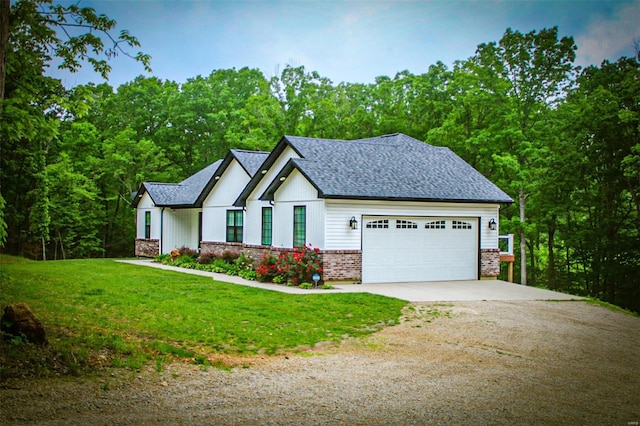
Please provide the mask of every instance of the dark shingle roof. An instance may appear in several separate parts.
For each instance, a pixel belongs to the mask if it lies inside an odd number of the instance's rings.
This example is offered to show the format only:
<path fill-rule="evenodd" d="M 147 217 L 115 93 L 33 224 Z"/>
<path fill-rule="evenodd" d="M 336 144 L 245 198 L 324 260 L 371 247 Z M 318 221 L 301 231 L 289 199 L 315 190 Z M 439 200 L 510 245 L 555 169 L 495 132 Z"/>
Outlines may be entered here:
<path fill-rule="evenodd" d="M 213 177 L 216 171 L 222 162 L 222 160 L 217 161 L 177 184 L 167 183 L 146 182 L 142 184 L 141 191 L 146 190 L 149 194 L 156 206 L 163 207 L 184 207 L 195 206 L 198 200 L 206 186 Z M 134 208 L 137 204 L 137 201 L 135 201 Z M 139 195 L 142 192 L 138 191 Z"/>
<path fill-rule="evenodd" d="M 269 154 L 268 152 L 256 151 L 249 151 L 243 150 L 233 149 L 230 151 L 240 164 L 246 171 L 250 177 L 253 177 L 258 170 L 261 165 L 265 161 Z"/>
<path fill-rule="evenodd" d="M 270 153 L 265 152 L 240 150 L 232 149 L 224 159 L 215 162 L 179 183 L 166 183 L 144 182 L 138 194 L 146 190 L 150 195 L 156 206 L 163 207 L 199 207 L 216 183 L 214 176 L 221 176 L 232 161 L 236 159 L 249 175 L 253 176 Z M 132 206 L 136 207 L 140 197 L 136 197 Z"/>
<path fill-rule="evenodd" d="M 298 169 L 317 189 L 320 197 L 330 198 L 420 200 L 427 201 L 485 202 L 509 203 L 514 201 L 510 197 L 449 149 L 442 147 L 435 147 L 402 134 L 392 134 L 378 137 L 349 141 L 284 136 L 284 140 L 303 157 L 291 160 L 260 198 L 271 199 L 281 183 L 279 177 L 288 175 L 293 169 Z"/>

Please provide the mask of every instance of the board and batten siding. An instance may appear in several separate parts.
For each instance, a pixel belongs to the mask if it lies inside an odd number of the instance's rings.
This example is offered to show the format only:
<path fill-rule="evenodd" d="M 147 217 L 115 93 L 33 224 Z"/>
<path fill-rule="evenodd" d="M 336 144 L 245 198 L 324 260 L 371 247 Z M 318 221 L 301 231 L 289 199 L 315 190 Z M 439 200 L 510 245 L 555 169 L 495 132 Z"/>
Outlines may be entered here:
<path fill-rule="evenodd" d="M 232 205 L 249 181 L 250 177 L 239 163 L 234 158 L 221 177 L 216 182 L 209 194 L 205 199 L 203 203 L 203 222 L 202 237 L 203 241 L 216 242 L 226 242 L 226 211 L 239 209 Z M 244 220 L 245 225 L 248 222 Z"/>
<path fill-rule="evenodd" d="M 151 213 L 151 232 L 150 239 L 161 239 L 161 208 L 156 207 L 148 192 L 145 192 L 137 205 L 136 213 L 137 217 L 136 228 L 136 238 L 141 239 L 145 239 L 145 212 L 150 211 Z"/>
<path fill-rule="evenodd" d="M 262 201 L 258 199 L 266 190 L 269 185 L 276 177 L 290 158 L 299 158 L 299 156 L 291 147 L 287 146 L 263 177 L 247 199 L 244 217 L 243 243 L 253 245 L 261 245 L 262 217 L 262 207 L 269 207 L 272 205 L 267 201 Z M 274 226 L 276 221 L 276 212 L 274 209 L 273 214 Z M 257 173 L 261 174 L 263 170 L 258 170 Z M 236 198 L 240 194 L 241 190 L 236 194 Z"/>
<path fill-rule="evenodd" d="M 163 219 L 163 231 L 162 253 L 170 253 L 172 249 L 179 248 L 185 246 L 195 249 L 199 248 L 198 233 L 198 217 L 199 209 L 183 209 L 173 210 L 168 208 L 164 210 Z"/>
<path fill-rule="evenodd" d="M 307 180 L 302 174 L 294 170 L 276 192 L 274 196 L 273 227 L 273 246 L 289 248 L 293 247 L 293 211 L 295 206 L 306 206 L 306 242 L 317 248 L 323 249 L 325 244 L 324 235 L 325 208 L 323 199 L 318 199 L 318 192 Z"/>
<path fill-rule="evenodd" d="M 428 217 L 480 218 L 480 249 L 498 249 L 498 229 L 491 231 L 487 225 L 492 218 L 499 222 L 499 205 L 489 204 L 443 203 L 392 201 L 326 200 L 325 204 L 326 212 L 325 244 L 323 248 L 327 250 L 361 250 L 361 236 L 363 225 L 363 216 Z M 349 220 L 353 215 L 358 222 L 358 230 L 352 230 L 349 226 Z"/>

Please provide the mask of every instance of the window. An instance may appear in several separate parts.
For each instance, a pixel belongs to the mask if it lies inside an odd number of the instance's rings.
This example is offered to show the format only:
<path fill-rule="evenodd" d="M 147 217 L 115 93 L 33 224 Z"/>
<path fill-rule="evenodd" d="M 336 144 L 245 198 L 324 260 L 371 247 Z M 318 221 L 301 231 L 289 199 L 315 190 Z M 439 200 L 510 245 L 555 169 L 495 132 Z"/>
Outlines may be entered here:
<path fill-rule="evenodd" d="M 227 210 L 226 238 L 226 242 L 242 242 L 243 228 L 243 210 Z"/>
<path fill-rule="evenodd" d="M 396 228 L 399 229 L 417 229 L 417 223 L 411 221 L 401 220 L 396 220 Z"/>
<path fill-rule="evenodd" d="M 452 223 L 452 229 L 472 229 L 471 223 L 461 221 L 453 220 Z"/>
<path fill-rule="evenodd" d="M 150 239 L 151 237 L 151 212 L 149 211 L 145 211 L 145 235 L 144 239 Z"/>
<path fill-rule="evenodd" d="M 261 244 L 266 245 L 272 245 L 272 207 L 262 207 L 262 221 Z"/>
<path fill-rule="evenodd" d="M 440 221 L 435 221 L 427 222 L 425 225 L 425 229 L 446 229 L 445 222 L 444 220 L 438 220 Z"/>
<path fill-rule="evenodd" d="M 389 227 L 389 221 L 385 219 L 386 220 L 378 220 L 369 222 L 366 224 L 366 228 L 371 229 L 388 229 Z"/>
<path fill-rule="evenodd" d="M 294 206 L 293 228 L 293 247 L 300 247 L 305 245 L 306 241 L 306 206 Z"/>

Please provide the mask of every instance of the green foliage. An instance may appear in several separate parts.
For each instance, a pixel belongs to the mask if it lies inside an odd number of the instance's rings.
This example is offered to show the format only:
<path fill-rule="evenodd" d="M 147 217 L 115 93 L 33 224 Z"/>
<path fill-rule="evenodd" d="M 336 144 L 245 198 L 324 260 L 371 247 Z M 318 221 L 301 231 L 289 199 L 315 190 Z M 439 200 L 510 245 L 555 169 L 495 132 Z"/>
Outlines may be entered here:
<path fill-rule="evenodd" d="M 44 324 L 51 344 L 43 350 L 36 350 L 28 344 L 0 344 L 1 378 L 26 375 L 45 376 L 56 374 L 85 374 L 113 367 L 122 367 L 136 370 L 153 361 L 157 370 L 172 359 L 183 358 L 195 363 L 208 364 L 207 358 L 218 353 L 249 355 L 263 353 L 272 354 L 329 340 L 339 341 L 346 335 L 355 337 L 369 334 L 387 325 L 396 323 L 405 302 L 367 294 L 332 294 L 297 296 L 212 281 L 208 278 L 118 263 L 111 260 L 78 260 L 39 262 L 18 262 L 16 258 L 1 256 L 0 261 L 11 277 L 3 283 L 3 290 L 0 294 L 0 306 L 19 301 L 27 303 Z"/>
<path fill-rule="evenodd" d="M 164 254 L 160 254 L 154 257 L 154 262 L 165 264 L 169 263 L 171 260 L 171 255 L 166 253 Z"/>
<path fill-rule="evenodd" d="M 18 0 L 11 5 L 8 45 L 0 46 L 6 56 L 6 74 L 0 75 L 0 87 L 4 88 L 0 112 L 0 153 L 0 180 L 2 184 L 2 196 L 8 203 L 0 220 L 2 242 L 10 252 L 30 253 L 34 257 L 57 257 L 59 248 L 62 256 L 89 256 L 110 248 L 113 235 L 128 235 L 116 231 L 115 217 L 119 212 L 120 197 L 107 194 L 112 189 L 99 179 L 106 177 L 122 180 L 126 177 L 122 171 L 109 175 L 108 165 L 127 171 L 137 167 L 134 163 L 128 170 L 114 157 L 96 155 L 102 141 L 94 133 L 90 144 L 86 139 L 79 139 L 75 147 L 70 142 L 60 143 L 60 130 L 87 116 L 90 90 L 79 89 L 72 95 L 66 92 L 59 81 L 42 75 L 49 61 L 56 58 L 59 68 L 75 71 L 87 63 L 105 79 L 111 69 L 108 60 L 120 54 L 132 57 L 149 71 L 149 56 L 141 52 L 132 55 L 125 49 L 139 46 L 138 40 L 125 30 L 117 36 L 112 34 L 116 22 L 90 8 L 82 8 L 75 4 L 65 6 L 54 4 L 52 0 Z M 134 147 L 119 147 L 121 155 L 157 155 L 146 146 Z M 89 148 L 82 156 L 107 160 L 102 165 L 90 160 L 83 166 L 82 160 L 73 155 L 84 148 Z M 77 208 L 79 197 L 90 200 L 82 211 Z M 105 214 L 98 219 L 97 206 L 105 206 Z M 127 190 L 118 194 L 128 197 L 131 191 Z M 66 174 L 70 163 L 77 167 Z M 108 135 L 103 135 L 108 148 Z M 81 188 L 68 187 L 77 183 Z M 110 209 L 112 200 L 117 208 Z"/>

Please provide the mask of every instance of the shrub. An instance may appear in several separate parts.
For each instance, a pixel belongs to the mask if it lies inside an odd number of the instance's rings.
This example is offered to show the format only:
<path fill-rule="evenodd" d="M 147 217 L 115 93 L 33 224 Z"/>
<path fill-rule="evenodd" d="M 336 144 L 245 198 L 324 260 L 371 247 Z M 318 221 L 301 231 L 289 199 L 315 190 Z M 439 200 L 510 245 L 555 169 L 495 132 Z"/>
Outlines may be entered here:
<path fill-rule="evenodd" d="M 308 282 L 302 282 L 299 286 L 299 288 L 304 289 L 311 289 L 313 286 L 314 285 Z"/>
<path fill-rule="evenodd" d="M 238 271 L 238 276 L 248 280 L 255 280 L 257 279 L 257 275 L 256 271 L 249 269 L 243 269 Z"/>
<path fill-rule="evenodd" d="M 256 269 L 258 280 L 263 282 L 272 281 L 276 283 L 291 282 L 293 286 L 304 282 L 311 283 L 313 274 L 322 272 L 322 264 L 318 248 L 312 248 L 310 244 L 290 250 L 281 251 L 276 258 L 270 253 L 265 253 L 257 264 Z"/>
<path fill-rule="evenodd" d="M 221 257 L 224 261 L 228 263 L 232 263 L 237 259 L 240 257 L 240 253 L 237 251 L 228 250 L 224 250 Z"/>
<path fill-rule="evenodd" d="M 248 255 L 243 252 L 241 252 L 238 257 L 234 262 L 239 268 L 240 269 L 246 269 L 253 270 L 254 268 L 254 261 L 251 255 L 250 254 Z"/>
<path fill-rule="evenodd" d="M 313 274 L 322 272 L 322 264 L 318 247 L 314 248 L 309 244 L 289 250 L 280 253 L 278 260 L 278 273 L 288 280 L 293 282 L 294 285 L 298 285 L 303 282 L 311 282 Z"/>
<path fill-rule="evenodd" d="M 192 257 L 194 260 L 198 258 L 200 254 L 199 255 L 199 251 L 186 246 L 183 246 L 178 249 L 181 256 L 182 255 L 186 255 Z"/>
<path fill-rule="evenodd" d="M 198 258 L 198 263 L 202 265 L 208 265 L 214 262 L 219 257 L 213 252 L 206 252 L 208 253 L 201 254 Z"/>
<path fill-rule="evenodd" d="M 275 279 L 277 275 L 277 260 L 271 253 L 265 252 L 262 256 L 255 269 L 257 276 L 258 281 L 265 282 L 271 282 L 277 283 Z M 279 283 L 283 282 L 281 279 Z"/>
<path fill-rule="evenodd" d="M 173 261 L 173 265 L 179 267 L 195 269 L 196 263 L 196 261 L 192 256 L 184 254 L 178 257 Z"/>
<path fill-rule="evenodd" d="M 154 262 L 163 264 L 171 260 L 171 255 L 169 254 L 160 254 L 156 256 L 155 256 L 153 260 Z"/>

